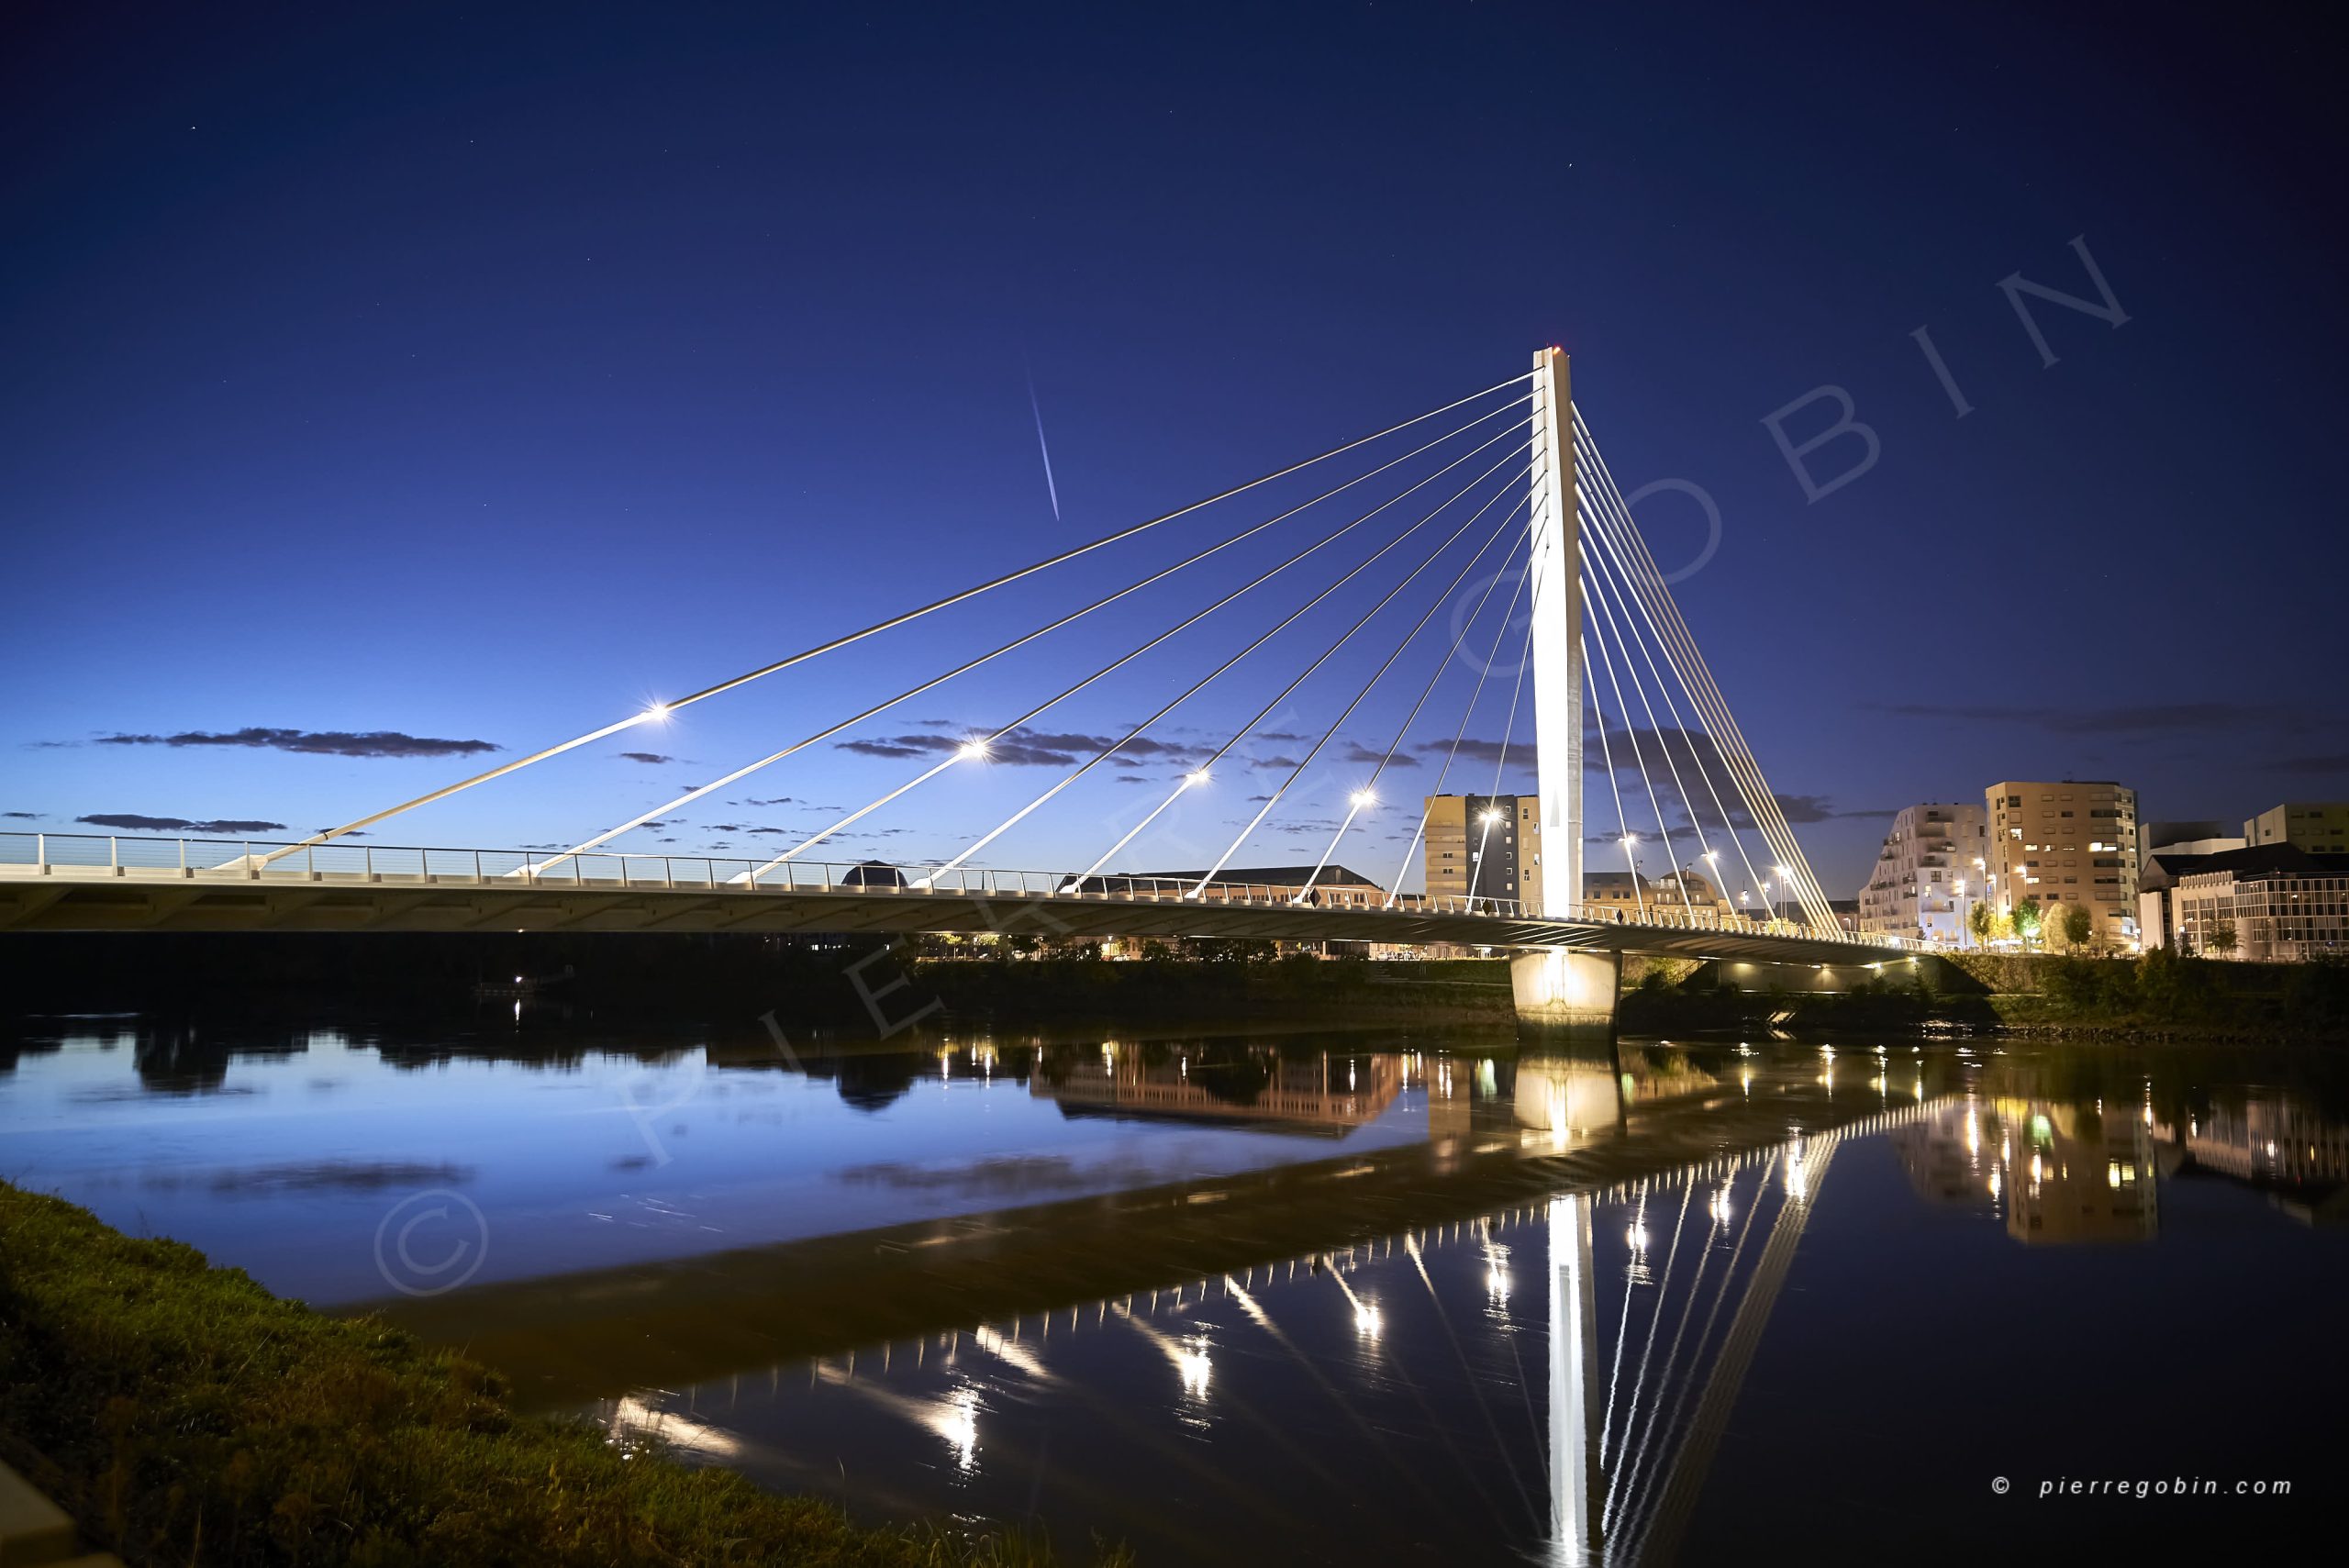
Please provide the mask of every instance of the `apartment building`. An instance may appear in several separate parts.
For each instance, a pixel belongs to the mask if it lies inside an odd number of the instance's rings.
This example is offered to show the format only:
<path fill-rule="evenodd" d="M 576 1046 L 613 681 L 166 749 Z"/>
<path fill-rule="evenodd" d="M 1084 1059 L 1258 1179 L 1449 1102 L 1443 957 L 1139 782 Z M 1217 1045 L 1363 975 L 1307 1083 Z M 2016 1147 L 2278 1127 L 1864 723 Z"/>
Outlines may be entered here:
<path fill-rule="evenodd" d="M 1535 795 L 1443 795 L 1424 797 L 1426 890 L 1431 896 L 1473 896 L 1513 900 L 1529 908 L 1540 909 L 1543 895 L 1541 862 L 1540 803 Z"/>
<path fill-rule="evenodd" d="M 1859 934 L 1922 940 L 1954 946 L 1965 944 L 1968 907 L 1985 897 L 1988 865 L 1986 806 L 1965 803 L 1921 803 L 1898 812 L 1869 879 L 1857 898 Z"/>
<path fill-rule="evenodd" d="M 2140 859 L 2136 791 L 2111 781 L 2003 781 L 1986 790 L 1988 852 L 1985 867 L 1998 908 L 2005 912 L 2035 898 L 2052 931 L 2065 908 L 2075 906 L 2087 909 L 2093 920 L 2091 944 L 2132 948 L 2138 945 L 2137 895 Z"/>

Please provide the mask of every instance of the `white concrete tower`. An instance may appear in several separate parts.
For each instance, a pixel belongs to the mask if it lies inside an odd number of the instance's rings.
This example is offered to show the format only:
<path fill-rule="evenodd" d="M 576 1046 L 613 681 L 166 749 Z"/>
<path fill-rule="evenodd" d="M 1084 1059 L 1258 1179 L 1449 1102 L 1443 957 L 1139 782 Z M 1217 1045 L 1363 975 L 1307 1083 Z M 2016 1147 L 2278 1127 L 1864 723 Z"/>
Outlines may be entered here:
<path fill-rule="evenodd" d="M 1565 916 L 1583 902 L 1583 672 L 1579 523 L 1568 357 L 1554 346 L 1534 355 L 1532 408 L 1531 639 L 1542 851 L 1543 915 Z"/>

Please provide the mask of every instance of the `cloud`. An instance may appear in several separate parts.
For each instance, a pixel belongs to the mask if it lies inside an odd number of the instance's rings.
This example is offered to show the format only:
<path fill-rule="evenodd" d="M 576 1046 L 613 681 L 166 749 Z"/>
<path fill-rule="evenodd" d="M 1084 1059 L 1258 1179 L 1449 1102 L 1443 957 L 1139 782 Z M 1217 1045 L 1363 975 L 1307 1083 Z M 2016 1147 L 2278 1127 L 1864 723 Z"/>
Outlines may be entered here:
<path fill-rule="evenodd" d="M 2306 755 L 2287 759 L 2275 764 L 2276 770 L 2289 773 L 2327 774 L 2349 773 L 2349 752 Z M 30 814 L 10 813 L 12 817 Z"/>
<path fill-rule="evenodd" d="M 795 803 L 794 797 L 783 796 L 768 799 L 746 798 L 730 804 L 755 807 L 765 807 Z"/>
<path fill-rule="evenodd" d="M 1897 814 L 1897 808 L 1838 808 L 1830 796 L 1809 794 L 1774 793 L 1774 798 L 1788 825 L 1804 825 L 1841 819 L 1889 818 Z M 1726 812 L 1731 827 L 1742 829 L 1753 827 L 1753 818 L 1742 801 L 1734 796 L 1725 796 Z M 1682 813 L 1682 820 L 1673 824 L 1675 831 L 1690 828 Z M 1708 811 L 1706 827 L 1713 828 L 1716 818 Z"/>
<path fill-rule="evenodd" d="M 1140 736 L 1129 738 L 1078 732 L 1041 731 L 1019 726 L 989 742 L 987 762 L 1016 766 L 1071 766 L 1108 753 L 1130 763 L 1156 758 L 1181 762 L 1201 751 L 1197 746 Z M 986 733 L 952 721 L 928 719 L 916 721 L 925 728 L 949 732 L 931 734 L 904 734 L 834 741 L 835 748 L 861 755 L 898 760 L 950 754 L 961 749 L 966 735 Z"/>
<path fill-rule="evenodd" d="M 2187 702 L 2080 708 L 1919 704 L 1877 705 L 1880 710 L 1898 717 L 1943 720 L 2015 723 L 2070 734 L 2151 735 L 2168 733 L 2191 734 L 2266 729 L 2304 718 L 2306 715 L 2282 706 L 2215 702 Z"/>
<path fill-rule="evenodd" d="M 1146 784 L 1152 782 L 1147 776 L 1134 773 L 1120 773 L 1116 776 L 1115 781 L 1123 784 Z"/>
<path fill-rule="evenodd" d="M 1140 760 L 1155 757 L 1181 762 L 1203 750 L 1195 744 L 1160 740 L 1145 736 L 1137 736 L 1118 745 L 1119 756 Z M 1098 743 L 1103 746 L 1114 743 L 1113 739 L 1105 739 Z"/>
<path fill-rule="evenodd" d="M 1301 765 L 1300 760 L 1284 755 L 1275 755 L 1268 757 L 1253 757 L 1247 759 L 1249 766 L 1259 768 L 1296 768 Z"/>
<path fill-rule="evenodd" d="M 903 759 L 958 750 L 962 743 L 949 737 L 911 735 L 882 740 L 855 740 L 834 742 L 835 748 L 861 755 L 889 759 Z"/>
<path fill-rule="evenodd" d="M 1508 754 L 1531 766 L 1535 753 L 1531 738 L 1516 737 L 1507 741 L 1464 737 L 1458 740 L 1455 754 L 1453 741 L 1434 741 L 1418 743 L 1413 750 L 1428 754 L 1445 753 L 1475 762 L 1497 763 L 1501 761 L 1505 745 Z"/>
<path fill-rule="evenodd" d="M 1375 765 L 1382 763 L 1390 766 L 1421 766 L 1419 759 L 1398 749 L 1390 757 L 1388 753 L 1375 751 L 1358 742 L 1350 742 L 1342 760 L 1357 763 Z"/>
<path fill-rule="evenodd" d="M 142 832 L 167 831 L 239 835 L 285 830 L 283 822 L 241 819 L 199 820 L 131 814 L 95 814 L 76 817 L 77 823 Z"/>
<path fill-rule="evenodd" d="M 37 819 L 39 814 L 21 811 L 10 811 L 0 814 L 0 817 L 28 820 Z"/>
<path fill-rule="evenodd" d="M 170 735 L 120 733 L 98 736 L 94 743 L 106 745 L 185 747 L 236 747 L 364 758 L 462 756 L 497 751 L 502 748 L 485 740 L 423 738 L 395 731 L 307 731 L 290 728 L 250 727 L 229 732 L 186 731 Z"/>
<path fill-rule="evenodd" d="M 1775 794 L 1775 799 L 1789 825 L 1818 823 L 1838 818 L 1888 817 L 1896 814 L 1895 809 L 1837 809 L 1830 797 L 1817 795 Z M 1732 808 L 1732 817 L 1743 817 L 1742 809 Z"/>
<path fill-rule="evenodd" d="M 1012 730 L 988 743 L 987 762 L 1012 766 L 1073 766 L 1080 761 L 1078 751 L 1102 752 L 1114 743 L 1116 738 L 1030 731 L 1023 728 Z M 907 734 L 834 742 L 835 748 L 863 755 L 896 759 L 949 755 L 961 750 L 965 741 L 955 734 Z"/>
<path fill-rule="evenodd" d="M 668 755 L 641 751 L 623 751 L 618 755 L 622 759 L 644 764 L 669 764 L 676 762 L 678 759 Z"/>

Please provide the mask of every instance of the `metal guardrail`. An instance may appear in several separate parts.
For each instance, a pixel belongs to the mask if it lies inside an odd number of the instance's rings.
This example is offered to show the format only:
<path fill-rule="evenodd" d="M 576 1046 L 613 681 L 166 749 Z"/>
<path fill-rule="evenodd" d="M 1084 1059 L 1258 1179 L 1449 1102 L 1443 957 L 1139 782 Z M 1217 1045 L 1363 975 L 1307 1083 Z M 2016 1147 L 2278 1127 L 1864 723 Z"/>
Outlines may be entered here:
<path fill-rule="evenodd" d="M 273 841 L 0 832 L 0 878 L 93 875 L 139 881 L 248 883 L 696 890 L 754 896 L 780 893 L 1019 899 L 1145 904 L 1176 902 L 1269 908 L 1297 906 L 1404 915 L 1460 915 L 1514 920 L 1539 918 L 1747 935 L 1810 936 L 1808 929 L 1785 920 L 1761 920 L 1716 910 L 1631 909 L 1617 904 L 1584 904 L 1564 914 L 1527 912 L 1518 900 L 1461 895 L 1395 895 L 1358 884 L 1321 883 L 1304 894 L 1295 885 L 1097 874 L 967 868 L 935 873 L 874 862 L 829 862 L 594 852 L 566 857 L 559 848 L 484 850 Z M 1841 932 L 1826 939 L 1875 947 L 1900 947 L 1900 939 L 1855 937 Z"/>

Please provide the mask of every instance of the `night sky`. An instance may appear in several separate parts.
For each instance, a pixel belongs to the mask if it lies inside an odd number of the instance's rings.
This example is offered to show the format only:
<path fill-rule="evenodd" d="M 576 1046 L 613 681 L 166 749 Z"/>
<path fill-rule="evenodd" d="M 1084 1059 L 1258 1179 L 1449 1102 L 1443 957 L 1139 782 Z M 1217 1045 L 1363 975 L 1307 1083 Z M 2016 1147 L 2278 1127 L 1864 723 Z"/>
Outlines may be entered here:
<path fill-rule="evenodd" d="M 1502 382 L 1553 341 L 1573 354 L 1575 396 L 1624 488 L 1685 479 L 1719 504 L 1719 550 L 1675 592 L 1831 895 L 1855 891 L 1893 808 L 2015 777 L 2113 777 L 2138 787 L 2146 817 L 2241 818 L 2278 801 L 2349 795 L 2342 691 L 2343 109 L 2315 40 L 2256 7 L 2162 17 L 2151 8 L 1600 7 L 1524 5 L 844 7 L 578 5 L 18 8 L 1 44 L 0 523 L 6 534 L 0 828 L 59 832 L 234 824 L 282 837 L 344 821 Z M 1275 488 L 386 825 L 373 843 L 575 842 L 1271 513 Z M 779 847 L 930 766 L 942 738 L 993 727 L 1314 537 L 1273 538 L 840 736 L 624 840 L 681 853 Z M 841 858 L 941 859 L 1053 782 L 1086 736 L 1118 735 L 1303 597 L 1221 621 L 1040 720 L 1024 746 L 938 781 L 839 840 Z M 979 857 L 999 866 L 1086 863 L 1327 639 L 1301 625 L 1296 648 L 1172 716 L 1156 756 L 1101 769 Z M 1367 675 L 1402 625 L 1308 685 L 1123 864 L 1201 864 Z M 1234 864 L 1313 859 L 1442 649 L 1408 653 Z M 1875 466 L 1811 501 L 1764 421 L 1823 385 L 1842 387 L 1881 443 Z M 1389 876 L 1470 682 L 1441 686 L 1340 860 Z M 2012 276 L 2095 301 L 2078 236 L 2127 321 L 2034 303 L 2050 367 L 1998 284 Z M 1667 571 L 1705 541 L 1695 507 L 1666 493 L 1639 509 Z M 1850 437 L 1807 460 L 1821 484 L 1858 461 Z M 1798 444 L 1832 421 L 1824 399 L 1785 417 Z M 1969 412 L 1961 417 L 1912 334 L 1923 327 Z"/>

